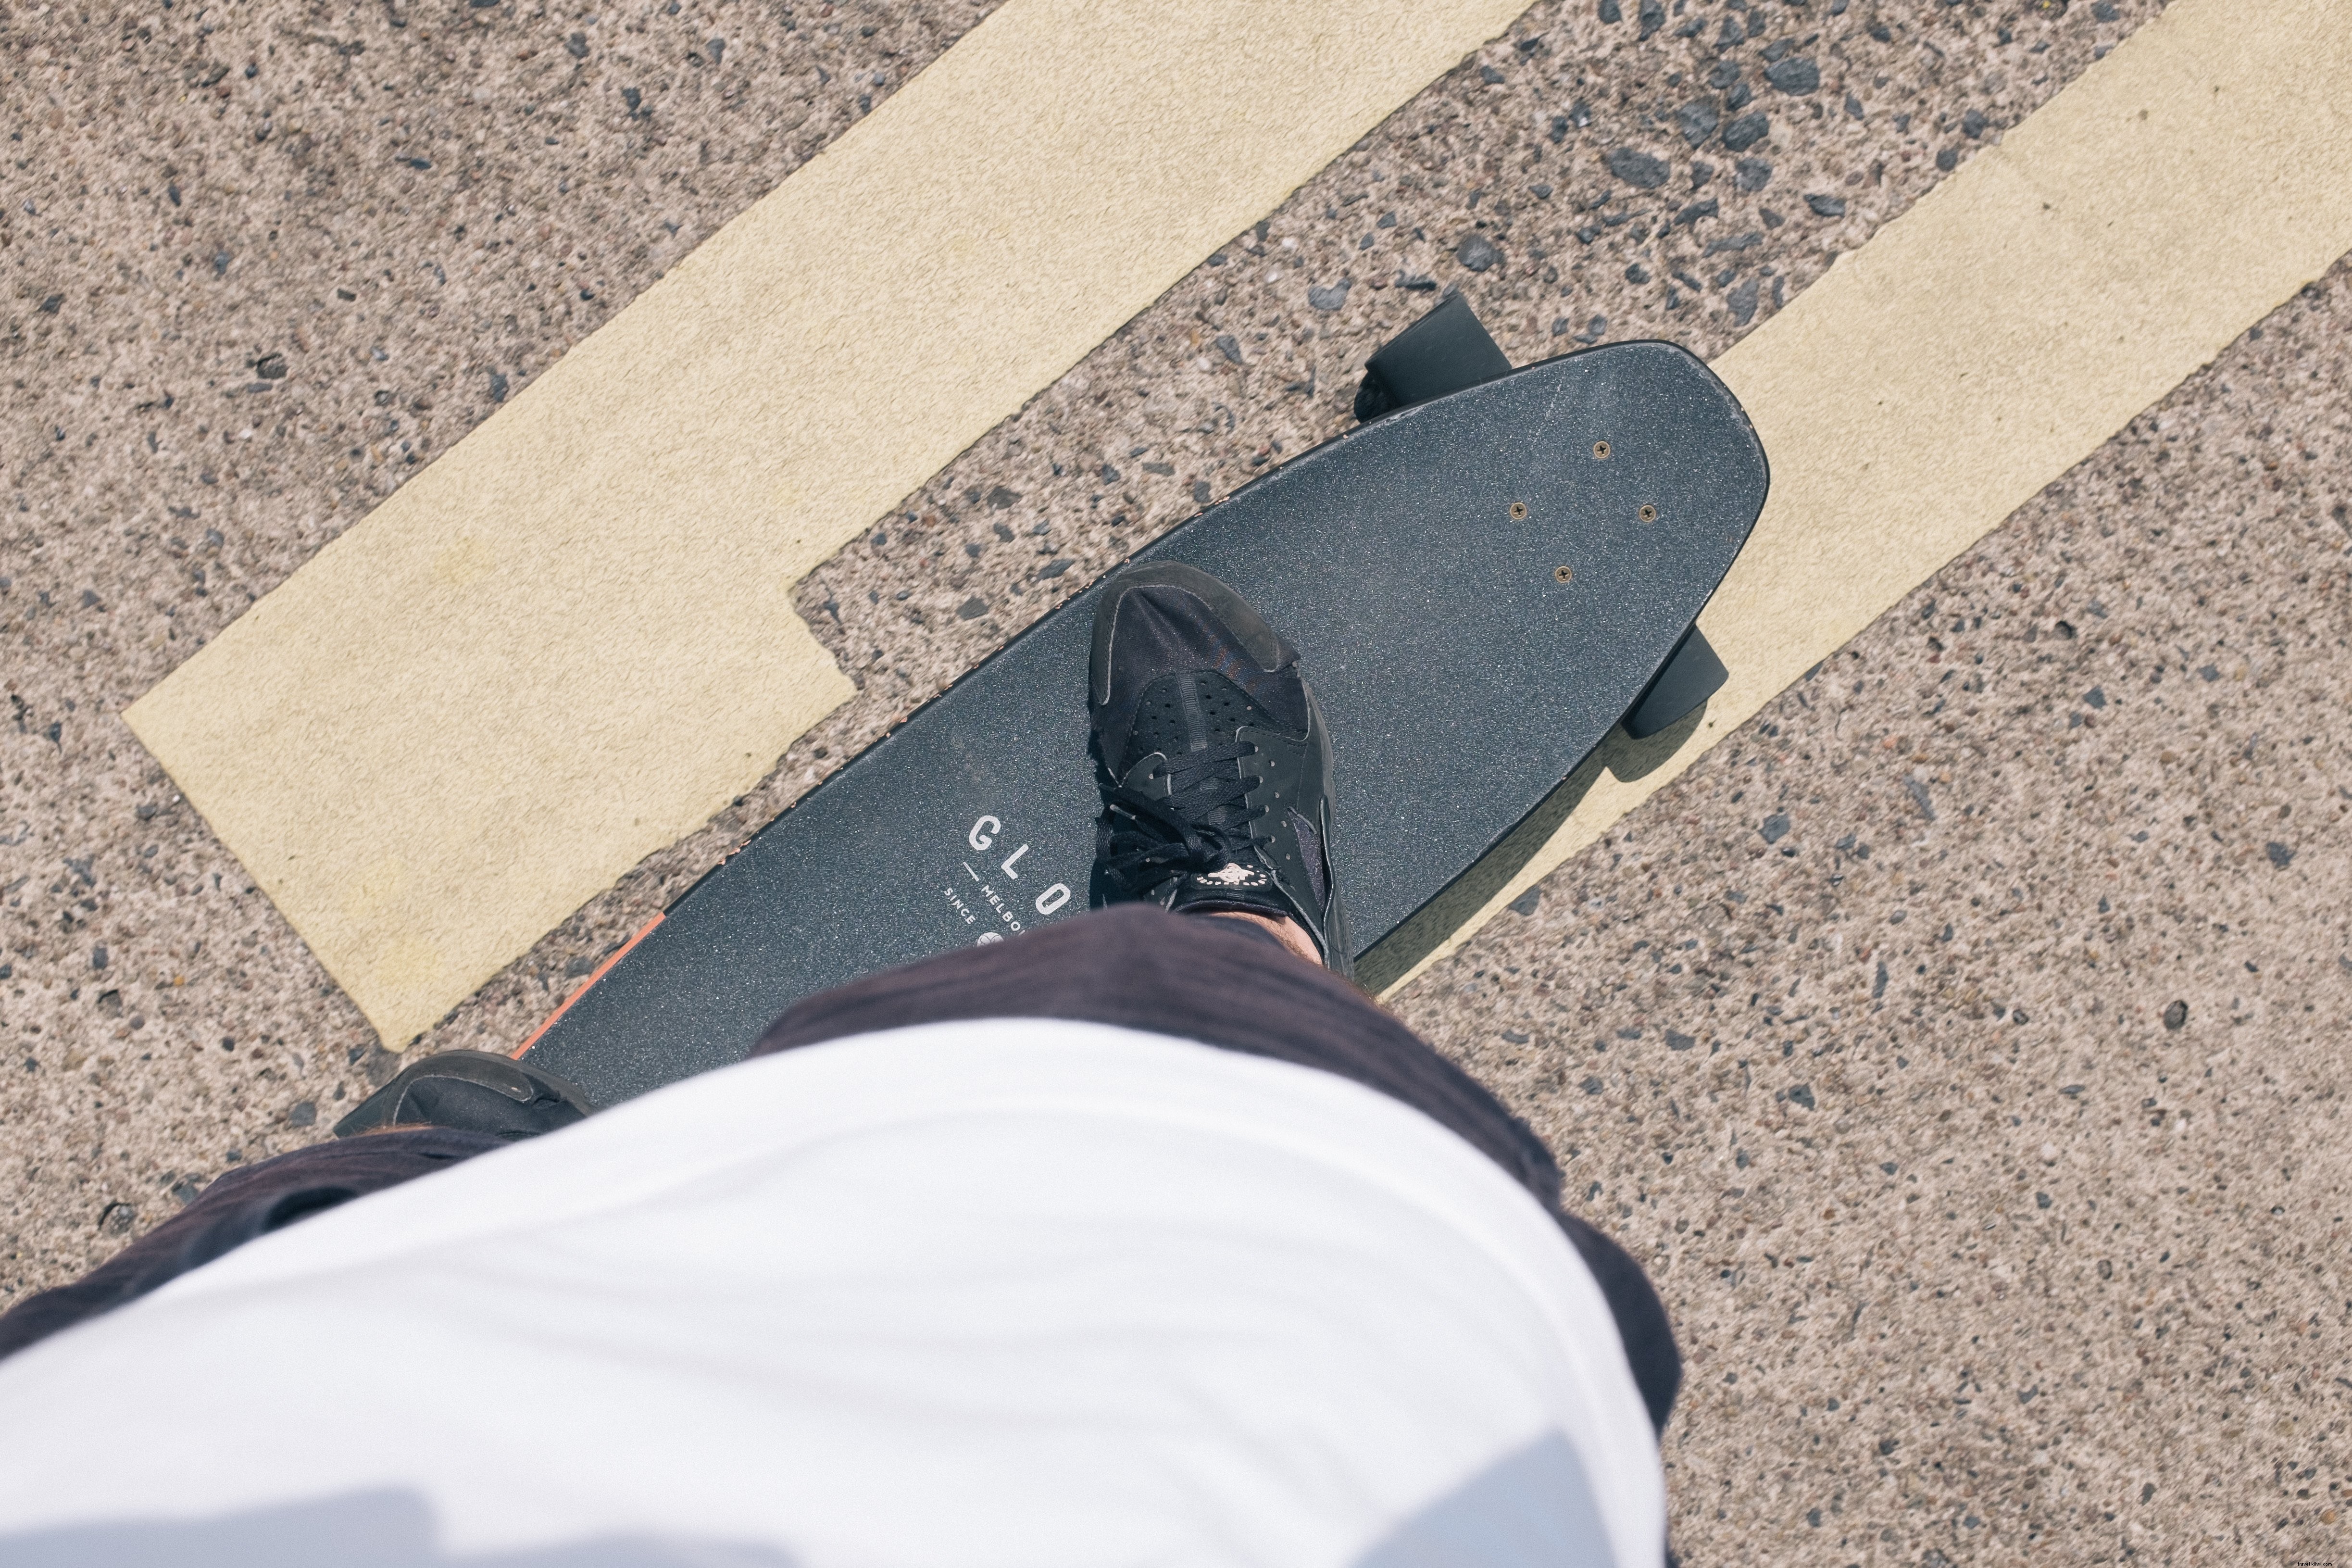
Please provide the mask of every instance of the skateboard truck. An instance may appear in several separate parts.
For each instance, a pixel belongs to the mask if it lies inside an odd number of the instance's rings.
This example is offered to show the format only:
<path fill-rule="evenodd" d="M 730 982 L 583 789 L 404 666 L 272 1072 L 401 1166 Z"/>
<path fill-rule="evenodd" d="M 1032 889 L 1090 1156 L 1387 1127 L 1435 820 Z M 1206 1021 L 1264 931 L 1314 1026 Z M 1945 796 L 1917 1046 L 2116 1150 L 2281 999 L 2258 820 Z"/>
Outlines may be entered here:
<path fill-rule="evenodd" d="M 1353 405 L 1354 416 L 1360 423 L 1509 374 L 1513 367 L 1460 293 L 1449 293 L 1433 308 L 1370 357 Z M 1694 623 L 1622 721 L 1628 736 L 1639 740 L 1656 734 L 1699 708 L 1727 679 L 1727 669 Z"/>

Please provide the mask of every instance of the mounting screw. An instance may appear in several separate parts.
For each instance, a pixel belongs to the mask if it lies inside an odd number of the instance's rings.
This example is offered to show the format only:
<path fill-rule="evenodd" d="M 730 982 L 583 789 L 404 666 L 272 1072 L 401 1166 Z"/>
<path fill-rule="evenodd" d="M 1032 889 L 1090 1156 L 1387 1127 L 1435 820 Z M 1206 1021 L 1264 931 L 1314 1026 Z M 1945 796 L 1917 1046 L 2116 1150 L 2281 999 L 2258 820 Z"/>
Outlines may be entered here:
<path fill-rule="evenodd" d="M 1593 456 L 1596 459 L 1606 460 L 1611 457 L 1611 444 L 1605 440 L 1595 441 L 1592 449 Z"/>
<path fill-rule="evenodd" d="M 1638 514 L 1640 521 L 1645 524 L 1654 522 L 1659 515 L 1655 505 L 1644 504 L 1639 508 Z"/>
<path fill-rule="evenodd" d="M 1513 501 L 1509 507 L 1509 515 L 1515 521 L 1525 521 L 1529 510 L 1524 501 Z"/>
<path fill-rule="evenodd" d="M 1556 580 L 1564 584 L 1571 582 L 1573 575 L 1572 569 L 1568 565 L 1562 564 L 1556 567 L 1553 574 Z"/>

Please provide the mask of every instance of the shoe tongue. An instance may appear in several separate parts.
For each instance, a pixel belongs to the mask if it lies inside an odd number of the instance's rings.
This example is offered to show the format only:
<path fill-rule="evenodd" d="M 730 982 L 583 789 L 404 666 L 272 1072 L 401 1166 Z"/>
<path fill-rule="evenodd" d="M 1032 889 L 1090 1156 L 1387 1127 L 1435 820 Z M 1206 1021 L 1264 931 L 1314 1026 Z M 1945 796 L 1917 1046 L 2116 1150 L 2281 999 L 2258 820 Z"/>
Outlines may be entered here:
<path fill-rule="evenodd" d="M 1189 753 L 1232 742 L 1237 730 L 1245 725 L 1271 727 L 1265 711 L 1223 675 L 1212 670 L 1195 670 L 1163 676 L 1146 689 L 1139 702 L 1128 749 L 1130 759 L 1160 752 L 1177 765 Z"/>
<path fill-rule="evenodd" d="M 1119 616 L 1112 662 L 1114 680 L 1103 726 L 1115 743 L 1125 736 L 1124 754 L 1129 760 L 1161 749 L 1173 757 L 1180 749 L 1196 749 L 1145 740 L 1126 723 L 1127 714 L 1140 714 L 1171 674 L 1150 675 L 1153 670 L 1215 675 L 1257 705 L 1252 722 L 1267 723 L 1294 735 L 1306 728 L 1305 698 L 1286 645 L 1284 666 L 1266 671 L 1195 595 L 1171 585 L 1154 585 L 1136 590 L 1125 602 Z"/>

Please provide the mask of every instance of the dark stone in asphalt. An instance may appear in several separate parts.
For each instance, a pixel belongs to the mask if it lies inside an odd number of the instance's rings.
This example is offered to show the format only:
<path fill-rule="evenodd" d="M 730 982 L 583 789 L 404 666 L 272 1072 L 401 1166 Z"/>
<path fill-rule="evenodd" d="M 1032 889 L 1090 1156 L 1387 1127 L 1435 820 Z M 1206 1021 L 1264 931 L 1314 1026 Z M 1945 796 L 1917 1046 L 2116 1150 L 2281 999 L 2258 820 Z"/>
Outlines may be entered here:
<path fill-rule="evenodd" d="M 2094 688 L 2084 694 L 2084 701 L 2095 709 L 2105 709 L 2107 705 L 2107 699 L 2102 688 Z"/>
<path fill-rule="evenodd" d="M 1753 319 L 1758 308 L 1759 279 L 1749 278 L 1730 292 L 1727 299 L 1735 324 L 1746 327 Z"/>
<path fill-rule="evenodd" d="M 990 489 L 986 496 L 986 504 L 992 510 L 1008 510 L 1022 499 L 1021 494 L 1003 485 L 997 485 Z"/>
<path fill-rule="evenodd" d="M 1523 917 L 1534 915 L 1541 899 L 1541 889 L 1539 885 L 1528 889 L 1508 904 L 1508 908 Z"/>
<path fill-rule="evenodd" d="M 1455 258 L 1460 264 L 1473 272 L 1485 272 L 1504 260 L 1501 251 L 1483 235 L 1474 233 L 1464 237 L 1456 247 Z M 1321 307 L 1330 309 L 1337 306 Z"/>
<path fill-rule="evenodd" d="M 1668 226 L 1688 227 L 1694 225 L 1699 218 L 1716 216 L 1719 211 L 1719 203 L 1714 197 L 1689 204 L 1677 213 Z"/>
<path fill-rule="evenodd" d="M 1214 346 L 1231 363 L 1239 364 L 1244 363 L 1242 352 L 1235 337 L 1230 334 L 1222 334 L 1214 339 Z"/>
<path fill-rule="evenodd" d="M 1686 143 L 1695 147 L 1704 142 L 1716 130 L 1720 121 L 1719 113 L 1712 100 L 1699 100 L 1685 104 L 1675 112 L 1680 132 Z"/>
<path fill-rule="evenodd" d="M 1706 79 L 1710 86 L 1719 91 L 1729 89 L 1740 79 L 1741 71 L 1738 62 L 1727 58 L 1718 61 L 1709 71 Z"/>
<path fill-rule="evenodd" d="M 1958 158 L 1958 152 L 1957 148 L 1948 147 L 1941 150 L 1937 153 L 1935 162 L 1938 170 L 1945 173 L 1950 173 L 1956 168 Z"/>
<path fill-rule="evenodd" d="M 2269 841 L 2265 847 L 2266 855 L 2275 868 L 2284 869 L 2288 868 L 2294 857 L 2295 851 L 2285 844 L 2276 841 Z"/>
<path fill-rule="evenodd" d="M 1337 283 L 1327 286 L 1311 286 L 1308 290 L 1308 302 L 1313 309 L 1325 311 L 1336 311 L 1343 306 L 1352 285 L 1352 279 L 1344 278 Z"/>
<path fill-rule="evenodd" d="M 1810 209 L 1817 216 L 1826 217 L 1840 217 L 1845 215 L 1848 205 L 1843 197 L 1825 195 L 1809 195 L 1805 199 Z"/>
<path fill-rule="evenodd" d="M 1772 86 L 1781 92 L 1795 95 L 1810 94 L 1819 89 L 1822 79 L 1818 64 L 1811 58 L 1792 57 L 1777 61 L 1767 68 L 1766 77 Z"/>
<path fill-rule="evenodd" d="M 1771 163 L 1760 158 L 1746 158 L 1738 161 L 1735 167 L 1735 186 L 1743 193 L 1755 193 L 1766 188 L 1773 175 L 1774 170 Z"/>
<path fill-rule="evenodd" d="M 1647 269 L 1638 263 L 1633 263 L 1626 268 L 1623 275 L 1627 281 L 1638 284 L 1649 282 L 1651 276 Z"/>
<path fill-rule="evenodd" d="M 1659 0 L 1640 0 L 1638 11 L 1640 40 L 1645 41 L 1664 26 L 1666 18 L 1664 10 Z"/>
<path fill-rule="evenodd" d="M 976 596 L 967 599 L 958 609 L 958 618 L 967 620 L 977 618 L 986 614 L 989 608 L 985 601 Z"/>
<path fill-rule="evenodd" d="M 1980 139 L 1989 123 L 1986 116 L 1977 110 L 1969 109 L 1962 115 L 1961 127 L 1963 134 L 1970 140 Z"/>
<path fill-rule="evenodd" d="M 1789 815 L 1784 812 L 1776 812 L 1765 817 L 1759 826 L 1759 832 L 1768 845 L 1776 844 L 1790 831 L 1791 824 Z"/>
<path fill-rule="evenodd" d="M 1762 110 L 1755 110 L 1734 119 L 1722 131 L 1723 144 L 1733 153 L 1742 152 L 1764 139 L 1769 129 L 1769 118 Z"/>
<path fill-rule="evenodd" d="M 1787 1100 L 1808 1110 L 1816 1109 L 1817 1103 L 1815 1096 L 1809 1084 L 1801 1084 L 1791 1087 L 1787 1092 Z"/>
<path fill-rule="evenodd" d="M 2189 1016 L 2189 1008 L 2186 1001 L 2177 999 L 2167 1005 L 2162 1016 L 2163 1026 L 2168 1031 L 2177 1031 L 2184 1026 Z"/>
<path fill-rule="evenodd" d="M 1670 172 L 1670 165 L 1664 160 L 1632 148 L 1616 148 L 1606 155 L 1606 165 L 1612 175 L 1639 189 L 1655 189 L 1664 184 Z"/>

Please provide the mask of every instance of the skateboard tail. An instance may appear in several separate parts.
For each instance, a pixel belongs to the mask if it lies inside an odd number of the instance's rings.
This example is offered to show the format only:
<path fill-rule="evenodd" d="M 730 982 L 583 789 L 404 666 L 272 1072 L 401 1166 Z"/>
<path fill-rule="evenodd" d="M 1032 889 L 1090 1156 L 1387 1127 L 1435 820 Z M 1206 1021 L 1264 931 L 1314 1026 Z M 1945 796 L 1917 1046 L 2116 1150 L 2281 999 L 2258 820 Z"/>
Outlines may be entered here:
<path fill-rule="evenodd" d="M 667 914 L 659 911 L 591 973 L 583 984 L 562 1002 L 527 1039 L 509 1054 L 512 1059 L 520 1059 L 602 979 L 663 923 Z"/>

